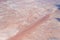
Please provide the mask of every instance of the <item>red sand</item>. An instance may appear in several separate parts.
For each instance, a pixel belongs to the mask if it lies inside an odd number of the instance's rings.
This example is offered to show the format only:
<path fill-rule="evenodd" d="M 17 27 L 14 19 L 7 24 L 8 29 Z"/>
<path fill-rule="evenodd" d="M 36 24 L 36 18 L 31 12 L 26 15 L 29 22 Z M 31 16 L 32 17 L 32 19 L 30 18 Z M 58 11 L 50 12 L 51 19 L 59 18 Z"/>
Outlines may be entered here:
<path fill-rule="evenodd" d="M 54 16 L 58 14 L 56 12 L 59 12 L 54 10 L 54 13 L 53 10 L 51 12 L 48 11 L 49 10 L 49 7 L 45 9 L 45 8 L 40 9 L 39 7 L 36 7 L 37 5 L 33 5 L 33 2 L 32 2 L 33 7 L 27 7 L 27 8 L 24 8 L 24 7 L 17 6 L 17 8 L 15 9 L 13 7 L 16 6 L 15 3 L 12 2 L 11 4 L 8 3 L 6 4 L 3 3 L 3 4 L 0 4 L 1 6 L 0 7 L 1 7 L 1 10 L 4 10 L 1 12 L 0 16 L 3 16 L 3 18 L 1 19 L 0 24 L 1 27 L 4 27 L 5 30 L 4 31 L 2 29 L 0 29 L 1 30 L 0 32 L 0 35 L 1 35 L 1 31 L 5 32 L 5 31 L 7 32 L 8 31 L 8 33 L 6 33 L 8 36 L 7 40 L 47 40 L 49 37 L 53 37 L 54 36 L 60 38 L 60 35 L 59 36 L 57 34 L 59 34 L 59 29 L 57 31 L 56 28 L 54 26 L 60 26 L 59 22 L 57 22 L 57 20 L 54 19 L 54 17 L 58 17 L 58 16 Z M 10 36 L 10 34 L 8 34 L 9 32 L 11 32 L 11 31 L 8 31 L 9 29 L 13 31 L 14 29 L 17 28 L 18 32 L 16 33 L 16 35 L 13 35 L 11 34 L 12 36 Z M 2 24 L 4 24 L 3 26 Z M 13 5 L 10 5 L 13 4 Z M 34 7 L 34 6 L 36 6 Z M 30 8 L 28 9 L 28 8 Z M 58 24 L 56 25 L 56 24 Z M 56 32 L 58 32 L 56 33 Z M 4 35 L 2 34 L 4 36 Z M 1 0 L 0 0 L 1 1 Z M 20 4 L 19 4 L 20 5 Z M 22 5 L 21 5 L 22 6 Z M 11 7 L 12 6 L 12 7 Z M 26 7 L 26 6 L 25 6 Z M 48 12 L 47 12 L 48 11 Z M 12 30 L 13 29 L 13 30 Z M 55 34 L 54 34 L 55 33 Z M 1 36 L 0 36 L 1 37 Z M 7 36 L 6 37 L 7 37 Z M 2 40 L 2 39 L 1 39 Z M 5 39 L 4 40 L 5 40 Z"/>

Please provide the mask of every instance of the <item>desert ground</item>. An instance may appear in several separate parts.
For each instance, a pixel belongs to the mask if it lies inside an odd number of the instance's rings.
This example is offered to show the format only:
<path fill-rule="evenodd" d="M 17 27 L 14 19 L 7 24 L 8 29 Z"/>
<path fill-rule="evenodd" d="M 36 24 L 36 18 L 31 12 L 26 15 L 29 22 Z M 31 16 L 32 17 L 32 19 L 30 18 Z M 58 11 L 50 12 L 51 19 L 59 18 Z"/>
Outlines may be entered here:
<path fill-rule="evenodd" d="M 0 40 L 60 40 L 60 22 L 55 18 L 60 18 L 60 10 L 59 10 L 54 6 L 52 5 L 56 2 L 41 1 L 43 0 L 40 1 L 34 0 L 0 0 Z"/>

